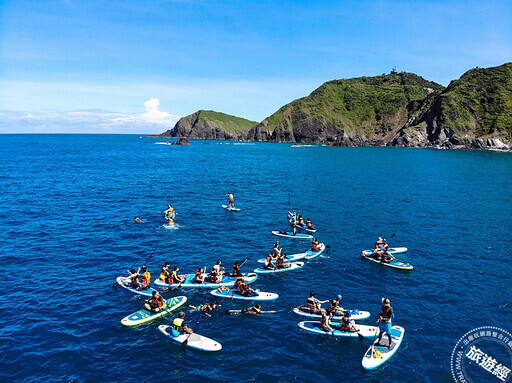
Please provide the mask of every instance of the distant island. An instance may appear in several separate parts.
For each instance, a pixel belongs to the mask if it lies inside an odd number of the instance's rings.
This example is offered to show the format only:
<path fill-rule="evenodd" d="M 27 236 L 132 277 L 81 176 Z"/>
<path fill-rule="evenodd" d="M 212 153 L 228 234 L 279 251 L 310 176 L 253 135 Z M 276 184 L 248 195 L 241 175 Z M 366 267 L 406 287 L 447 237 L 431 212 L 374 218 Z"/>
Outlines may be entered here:
<path fill-rule="evenodd" d="M 390 146 L 456 148 L 508 150 L 512 147 L 512 62 L 496 67 L 471 69 L 446 87 L 411 73 L 394 71 L 378 76 L 336 80 L 326 82 L 307 96 L 288 103 L 260 123 L 218 112 L 201 110 L 191 115 L 181 118 L 172 129 L 153 137 L 166 138 L 209 139 L 305 143 L 321 143 L 336 146 L 357 146 L 386 145 Z"/>

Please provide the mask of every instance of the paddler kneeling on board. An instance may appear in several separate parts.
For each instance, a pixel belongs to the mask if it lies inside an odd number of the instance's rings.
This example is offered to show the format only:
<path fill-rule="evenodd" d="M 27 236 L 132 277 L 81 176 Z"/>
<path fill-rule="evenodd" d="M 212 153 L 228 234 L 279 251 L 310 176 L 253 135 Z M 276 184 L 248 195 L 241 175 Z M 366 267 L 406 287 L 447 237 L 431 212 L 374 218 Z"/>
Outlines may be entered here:
<path fill-rule="evenodd" d="M 152 297 L 148 300 L 146 301 L 144 305 L 147 311 L 148 311 L 153 314 L 157 313 L 162 309 L 166 307 L 166 302 L 164 298 L 155 290 L 152 293 Z"/>
<path fill-rule="evenodd" d="M 139 287 L 138 286 L 137 290 L 143 290 L 148 289 L 151 281 L 151 274 L 147 270 L 145 266 L 143 266 L 140 270 L 139 268 L 138 274 L 141 278 L 141 281 Z"/>
<path fill-rule="evenodd" d="M 320 251 L 319 250 L 318 245 L 319 247 L 319 242 L 317 238 L 315 238 L 312 242 L 311 251 L 316 252 Z"/>
<path fill-rule="evenodd" d="M 383 334 L 386 333 L 388 337 L 389 341 L 388 349 L 391 349 L 392 339 L 391 337 L 392 321 L 394 314 L 393 309 L 390 305 L 390 301 L 389 298 L 382 298 L 382 308 L 376 323 L 379 323 L 379 336 L 377 344 L 380 344 L 381 339 Z"/>
<path fill-rule="evenodd" d="M 180 311 L 177 316 L 173 321 L 172 326 L 172 335 L 176 337 L 183 334 L 189 334 L 193 333 L 193 330 L 187 326 L 184 319 L 186 314 L 182 311 Z"/>
<path fill-rule="evenodd" d="M 313 229 L 312 220 L 311 222 L 310 218 L 307 218 L 306 223 L 306 228 L 311 229 Z"/>
<path fill-rule="evenodd" d="M 351 320 L 348 312 L 345 312 L 345 314 L 343 316 L 340 328 L 341 331 L 346 332 L 356 332 L 357 330 L 357 328 L 355 326 L 355 321 Z"/>
<path fill-rule="evenodd" d="M 338 297 L 333 299 L 331 302 L 330 306 L 327 310 L 327 312 L 334 316 L 338 315 L 342 315 L 345 311 L 342 306 L 341 308 L 339 305 L 341 299 L 341 295 L 338 295 Z"/>

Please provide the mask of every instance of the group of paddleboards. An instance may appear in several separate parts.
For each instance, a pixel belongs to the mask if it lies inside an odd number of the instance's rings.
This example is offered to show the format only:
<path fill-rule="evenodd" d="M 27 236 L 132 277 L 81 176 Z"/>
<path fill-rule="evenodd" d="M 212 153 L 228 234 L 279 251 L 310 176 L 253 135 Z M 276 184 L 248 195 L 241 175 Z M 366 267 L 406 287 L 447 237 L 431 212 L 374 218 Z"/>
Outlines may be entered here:
<path fill-rule="evenodd" d="M 306 303 L 293 309 L 294 313 L 314 320 L 303 321 L 298 323 L 298 327 L 307 332 L 319 335 L 350 338 L 359 338 L 362 342 L 366 339 L 372 340 L 372 344 L 363 356 L 362 365 L 364 369 L 374 369 L 386 362 L 396 351 L 400 345 L 404 334 L 404 328 L 392 324 L 395 315 L 388 298 L 382 298 L 382 308 L 377 320 L 378 326 L 363 325 L 355 322 L 367 319 L 371 316 L 368 311 L 361 311 L 357 309 L 346 309 L 340 306 L 341 295 L 330 301 L 329 309 L 324 309 L 320 306 L 330 300 L 321 301 L 315 297 L 315 292 L 311 291 Z"/>
<path fill-rule="evenodd" d="M 305 261 L 319 257 L 328 247 L 310 234 L 318 231 L 309 218 L 305 220 L 299 213 L 288 211 L 287 219 L 292 228 L 291 230 L 273 230 L 272 234 L 284 239 L 311 240 L 311 247 L 303 252 L 287 255 L 278 240 L 266 258 L 256 261 L 264 265 L 257 268 L 251 273 L 241 273 L 240 268 L 249 258 L 234 263 L 232 273 L 227 272 L 219 259 L 208 274 L 206 268 L 199 268 L 195 273 L 179 274 L 179 267 L 170 268 L 170 263 L 166 263 L 161 272 L 159 278 L 154 281 L 154 286 L 172 291 L 183 288 L 209 288 L 211 296 L 222 300 L 263 302 L 276 301 L 279 297 L 278 293 L 260 291 L 249 286 L 258 279 L 258 274 L 268 274 L 279 273 L 301 269 L 305 265 Z M 355 322 L 370 318 L 370 312 L 357 309 L 345 309 L 339 306 L 341 297 L 333 299 L 328 309 L 322 309 L 321 304 L 329 301 L 318 301 L 312 291 L 306 303 L 294 308 L 293 312 L 308 319 L 298 323 L 298 327 L 306 332 L 327 336 L 366 339 L 371 340 L 372 344 L 365 353 L 362 359 L 362 366 L 366 369 L 376 368 L 384 363 L 396 352 L 402 341 L 405 329 L 392 323 L 394 315 L 388 298 L 382 298 L 382 309 L 377 319 L 378 327 Z M 156 289 L 150 286 L 151 276 L 144 266 L 137 271 L 130 269 L 128 277 L 123 276 L 117 277 L 117 283 L 128 291 L 149 298 L 145 301 L 142 309 L 122 318 L 121 323 L 126 326 L 134 326 L 152 321 L 184 307 L 187 300 L 186 296 L 175 296 L 165 300 Z M 185 324 L 185 312 L 179 311 L 169 325 L 161 325 L 157 328 L 161 333 L 182 345 L 204 351 L 218 351 L 223 348 L 219 342 L 196 333 Z M 394 257 L 408 250 L 404 247 L 390 248 L 385 239 L 379 238 L 372 249 L 363 251 L 360 257 L 385 266 L 405 270 L 413 269 L 410 264 Z M 227 310 L 226 314 L 259 315 L 276 311 L 263 311 L 258 303 L 253 307 L 246 309 Z M 209 316 L 221 304 L 211 303 L 191 307 L 191 312 L 199 311 Z M 237 212 L 241 210 L 234 205 L 233 193 L 228 193 L 228 205 L 221 205 L 225 210 Z M 173 224 L 176 213 L 170 204 L 164 214 L 164 218 Z"/>

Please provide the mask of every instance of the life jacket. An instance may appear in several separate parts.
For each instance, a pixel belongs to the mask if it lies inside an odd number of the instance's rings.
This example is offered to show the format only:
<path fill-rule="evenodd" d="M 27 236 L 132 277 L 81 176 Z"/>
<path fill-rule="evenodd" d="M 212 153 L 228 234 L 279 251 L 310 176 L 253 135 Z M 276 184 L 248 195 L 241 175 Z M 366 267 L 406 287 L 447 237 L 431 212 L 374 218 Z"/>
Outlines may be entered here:
<path fill-rule="evenodd" d="M 246 293 L 247 293 L 248 289 L 247 285 L 245 281 L 243 281 L 239 283 L 237 287 L 240 293 L 243 295 Z"/>
<path fill-rule="evenodd" d="M 252 307 L 251 310 L 256 313 L 259 314 L 261 313 L 261 309 L 260 308 Z"/>
<path fill-rule="evenodd" d="M 316 301 L 314 297 L 310 297 L 307 299 L 307 303 L 308 303 L 311 310 L 316 310 L 318 309 Z"/>
<path fill-rule="evenodd" d="M 342 318 L 341 327 L 344 332 L 345 331 L 350 331 L 350 319 L 345 317 Z"/>
<path fill-rule="evenodd" d="M 386 309 L 383 305 L 380 315 L 381 317 L 383 322 L 386 323 L 390 323 L 392 320 L 392 316 L 390 313 L 392 308 L 391 306 L 387 308 Z"/>
<path fill-rule="evenodd" d="M 307 228 L 312 228 L 312 223 L 309 219 L 306 223 Z"/>
<path fill-rule="evenodd" d="M 160 276 L 160 279 L 165 281 L 168 277 L 170 274 L 170 272 L 164 268 L 162 268 Z"/>
<path fill-rule="evenodd" d="M 277 266 L 283 268 L 285 265 L 285 258 L 283 257 L 279 257 L 277 260 Z"/>
<path fill-rule="evenodd" d="M 131 278 L 131 283 L 132 287 L 138 287 L 140 283 L 139 282 L 138 275 L 133 276 L 129 277 Z"/>
<path fill-rule="evenodd" d="M 240 270 L 239 265 L 234 265 L 233 268 L 233 276 L 238 276 L 240 274 Z"/>
<path fill-rule="evenodd" d="M 202 277 L 201 279 L 202 275 L 202 272 L 199 271 L 195 273 L 194 282 L 199 283 L 201 283 Z"/>
<path fill-rule="evenodd" d="M 151 298 L 151 302 L 153 307 L 159 307 L 159 308 L 164 306 L 166 302 L 161 296 L 160 299 L 155 299 Z"/>
<path fill-rule="evenodd" d="M 184 319 L 180 318 L 175 318 L 173 321 L 172 325 L 173 329 L 181 333 L 183 332 Z"/>
<path fill-rule="evenodd" d="M 320 322 L 320 325 L 323 327 L 327 325 L 328 316 L 326 315 L 322 315 Z"/>
<path fill-rule="evenodd" d="M 304 221 L 302 217 L 299 219 L 299 224 L 302 225 L 304 225 Z"/>
<path fill-rule="evenodd" d="M 151 280 L 151 275 L 147 270 L 143 275 L 147 282 L 147 285 L 149 285 Z"/>

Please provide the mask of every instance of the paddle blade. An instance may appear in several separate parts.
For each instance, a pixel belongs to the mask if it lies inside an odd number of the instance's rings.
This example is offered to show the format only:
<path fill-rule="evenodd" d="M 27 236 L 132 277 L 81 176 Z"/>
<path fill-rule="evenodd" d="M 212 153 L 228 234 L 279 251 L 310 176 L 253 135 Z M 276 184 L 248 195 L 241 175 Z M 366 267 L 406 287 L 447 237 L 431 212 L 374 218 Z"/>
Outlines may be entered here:
<path fill-rule="evenodd" d="M 362 334 L 358 333 L 358 337 L 360 341 L 363 341 L 364 340 L 364 336 Z"/>

